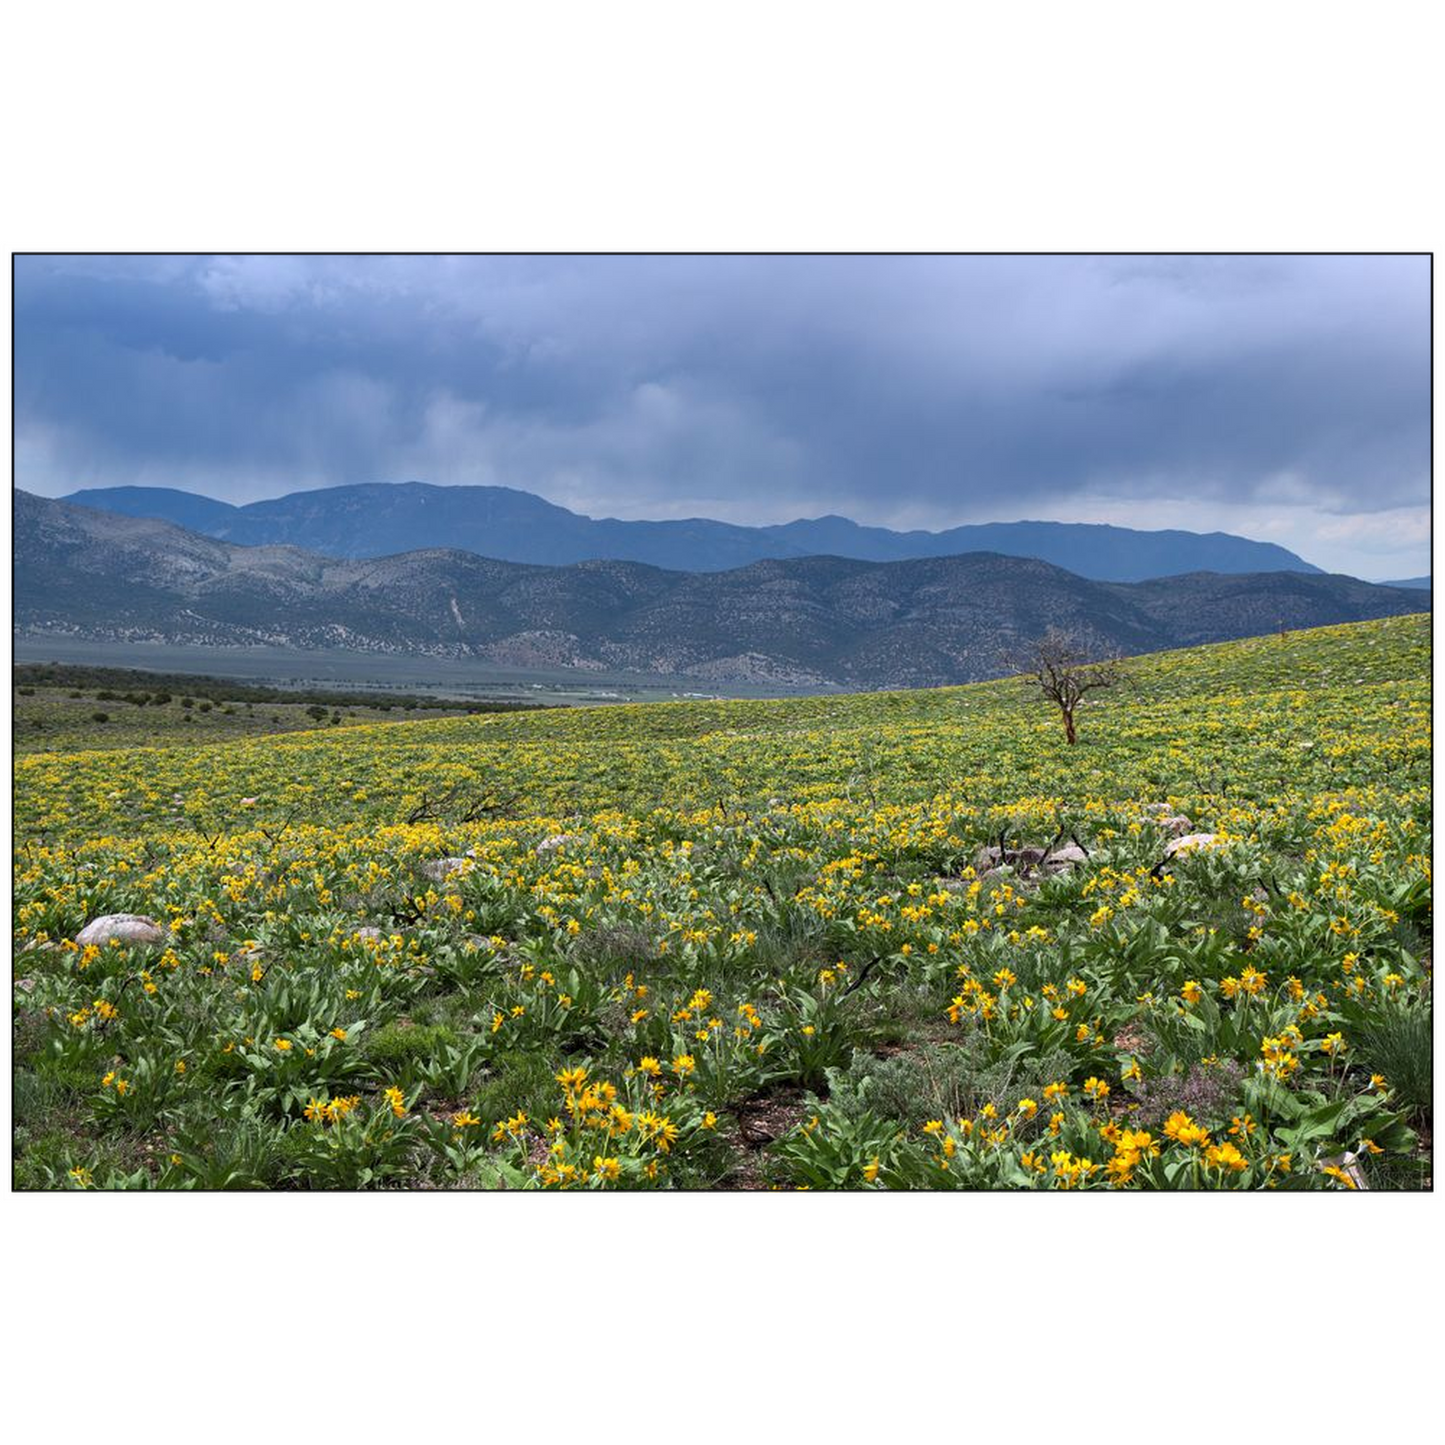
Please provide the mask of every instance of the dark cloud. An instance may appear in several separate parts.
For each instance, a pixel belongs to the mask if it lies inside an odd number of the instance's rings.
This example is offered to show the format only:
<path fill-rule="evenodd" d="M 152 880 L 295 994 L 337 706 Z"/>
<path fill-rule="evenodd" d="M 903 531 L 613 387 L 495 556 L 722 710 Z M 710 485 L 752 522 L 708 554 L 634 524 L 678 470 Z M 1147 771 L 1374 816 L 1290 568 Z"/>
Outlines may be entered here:
<path fill-rule="evenodd" d="M 1426 570 L 1429 492 L 1429 260 L 1422 257 L 843 257 L 183 258 L 23 257 L 15 265 L 17 481 L 52 496 L 86 485 L 166 484 L 240 500 L 340 482 L 407 479 L 514 484 L 595 515 L 711 515 L 752 522 L 837 510 L 879 524 L 936 526 L 1026 515 L 1227 529 L 1286 543 L 1320 564 L 1377 576 Z"/>

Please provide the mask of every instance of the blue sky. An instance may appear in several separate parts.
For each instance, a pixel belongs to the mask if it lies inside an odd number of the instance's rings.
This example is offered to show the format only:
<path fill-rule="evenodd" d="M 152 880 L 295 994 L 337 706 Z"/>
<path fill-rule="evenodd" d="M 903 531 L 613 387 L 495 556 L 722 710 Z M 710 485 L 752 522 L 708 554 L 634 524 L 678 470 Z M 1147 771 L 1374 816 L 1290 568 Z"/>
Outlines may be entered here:
<path fill-rule="evenodd" d="M 20 257 L 15 264 L 16 482 L 43 495 L 120 484 L 175 486 L 238 502 L 348 482 L 403 480 L 514 485 L 591 515 L 773 521 L 834 511 L 880 525 L 930 527 L 1027 517 L 1236 532 L 1287 545 L 1315 564 L 1376 579 L 1429 571 L 1429 263 L 1426 257 L 250 257 Z"/>

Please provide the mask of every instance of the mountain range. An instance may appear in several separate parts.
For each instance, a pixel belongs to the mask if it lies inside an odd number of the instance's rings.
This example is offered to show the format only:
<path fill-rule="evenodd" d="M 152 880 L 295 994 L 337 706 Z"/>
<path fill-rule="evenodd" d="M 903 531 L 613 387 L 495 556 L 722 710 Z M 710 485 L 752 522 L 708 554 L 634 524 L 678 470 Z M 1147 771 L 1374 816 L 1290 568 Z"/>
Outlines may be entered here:
<path fill-rule="evenodd" d="M 756 528 L 705 519 L 634 521 L 589 518 L 523 491 L 493 486 L 438 486 L 408 481 L 324 488 L 238 506 L 189 492 L 164 488 L 118 487 L 77 491 L 61 500 L 130 516 L 162 519 L 210 537 L 242 545 L 293 545 L 331 557 L 360 559 L 430 548 L 460 549 L 499 560 L 555 566 L 594 560 L 639 562 L 671 570 L 701 572 L 730 570 L 763 560 L 823 555 L 869 561 L 899 561 L 983 551 L 1039 559 L 1095 580 L 1134 581 L 1200 571 L 1230 574 L 1272 571 L 1320 572 L 1286 548 L 1220 532 L 1147 531 L 1097 524 L 1026 521 L 961 526 L 944 531 L 890 531 L 833 515 Z"/>
<path fill-rule="evenodd" d="M 1199 573 L 1131 583 L 1093 581 L 1041 560 L 985 552 L 884 563 L 829 556 L 771 559 L 720 572 L 675 571 L 618 559 L 554 567 L 499 561 L 461 550 L 431 548 L 375 558 L 337 559 L 289 545 L 243 546 L 153 519 L 127 517 L 15 491 L 15 625 L 25 635 L 190 645 L 263 645 L 480 659 L 509 667 L 602 669 L 709 679 L 865 688 L 948 684 L 998 675 L 1002 653 L 1053 626 L 1069 627 L 1098 648 L 1130 653 L 1426 610 L 1430 595 L 1316 572 Z"/>

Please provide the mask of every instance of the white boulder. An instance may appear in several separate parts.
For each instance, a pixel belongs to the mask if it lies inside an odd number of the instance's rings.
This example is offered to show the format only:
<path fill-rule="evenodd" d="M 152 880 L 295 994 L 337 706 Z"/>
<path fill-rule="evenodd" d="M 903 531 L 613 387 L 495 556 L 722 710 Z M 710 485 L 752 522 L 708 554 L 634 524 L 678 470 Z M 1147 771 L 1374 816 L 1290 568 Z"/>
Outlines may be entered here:
<path fill-rule="evenodd" d="M 131 914 L 102 915 L 88 923 L 75 938 L 80 946 L 98 945 L 103 947 L 114 939 L 127 946 L 159 946 L 167 941 L 167 931 L 152 918 Z"/>

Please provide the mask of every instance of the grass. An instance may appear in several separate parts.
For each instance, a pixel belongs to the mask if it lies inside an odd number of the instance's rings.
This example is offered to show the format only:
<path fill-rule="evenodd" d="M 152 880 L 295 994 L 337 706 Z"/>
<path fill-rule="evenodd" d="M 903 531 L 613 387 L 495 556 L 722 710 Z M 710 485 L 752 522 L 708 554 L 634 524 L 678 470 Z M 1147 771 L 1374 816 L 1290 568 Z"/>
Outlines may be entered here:
<path fill-rule="evenodd" d="M 1417 1115 L 1428 1126 L 1431 1122 L 1433 1062 L 1432 1014 L 1428 1008 L 1408 1005 L 1384 1009 L 1365 1019 L 1360 1026 L 1358 1039 L 1362 1057 L 1370 1067 L 1390 1081 L 1400 1102 Z"/>

